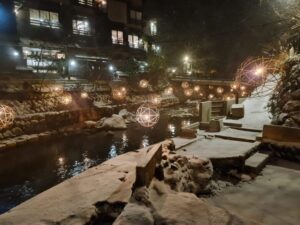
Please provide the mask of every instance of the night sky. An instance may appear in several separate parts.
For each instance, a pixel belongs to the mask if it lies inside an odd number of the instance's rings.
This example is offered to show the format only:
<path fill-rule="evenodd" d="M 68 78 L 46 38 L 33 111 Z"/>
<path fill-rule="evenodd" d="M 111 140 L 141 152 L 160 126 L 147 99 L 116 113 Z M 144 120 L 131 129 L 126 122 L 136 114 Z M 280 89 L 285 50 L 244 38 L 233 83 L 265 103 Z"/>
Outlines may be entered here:
<path fill-rule="evenodd" d="M 169 63 L 176 65 L 182 60 L 183 55 L 187 53 L 191 55 L 195 61 L 195 66 L 207 73 L 212 70 L 217 70 L 216 76 L 225 78 L 229 78 L 233 77 L 238 65 L 248 57 L 253 57 L 274 54 L 274 49 L 278 46 L 278 42 L 282 27 L 279 23 L 280 19 L 276 17 L 271 7 L 267 4 L 260 4 L 260 0 L 146 0 L 146 12 L 153 17 L 157 18 L 160 33 L 158 40 Z"/>

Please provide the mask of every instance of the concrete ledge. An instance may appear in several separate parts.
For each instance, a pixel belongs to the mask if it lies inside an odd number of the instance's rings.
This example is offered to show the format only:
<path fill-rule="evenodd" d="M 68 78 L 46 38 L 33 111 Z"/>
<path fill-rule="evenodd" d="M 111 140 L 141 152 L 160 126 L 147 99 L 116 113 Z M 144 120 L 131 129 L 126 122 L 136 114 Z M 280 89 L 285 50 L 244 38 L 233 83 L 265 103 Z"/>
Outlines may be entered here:
<path fill-rule="evenodd" d="M 263 129 L 263 136 L 262 138 L 263 142 L 287 146 L 293 146 L 300 147 L 300 129 L 298 128 L 293 128 L 281 126 L 271 125 L 265 125 Z"/>
<path fill-rule="evenodd" d="M 137 162 L 136 171 L 136 178 L 135 187 L 145 186 L 149 186 L 154 176 L 157 163 L 161 161 L 162 153 L 162 144 L 156 144 L 148 149 L 146 155 L 141 159 Z"/>

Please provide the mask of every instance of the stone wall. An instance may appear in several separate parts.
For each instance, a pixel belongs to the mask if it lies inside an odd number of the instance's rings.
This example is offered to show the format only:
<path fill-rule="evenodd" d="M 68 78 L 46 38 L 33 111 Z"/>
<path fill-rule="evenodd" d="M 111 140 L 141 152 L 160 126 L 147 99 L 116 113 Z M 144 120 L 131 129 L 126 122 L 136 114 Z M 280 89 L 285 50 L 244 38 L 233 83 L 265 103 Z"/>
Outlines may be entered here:
<path fill-rule="evenodd" d="M 269 102 L 269 107 L 270 111 L 273 115 L 273 124 L 286 126 L 293 127 L 300 127 L 300 55 L 297 55 L 291 58 L 290 58 L 285 62 L 284 66 L 284 70 L 281 75 L 281 79 L 277 86 L 275 91 Z"/>

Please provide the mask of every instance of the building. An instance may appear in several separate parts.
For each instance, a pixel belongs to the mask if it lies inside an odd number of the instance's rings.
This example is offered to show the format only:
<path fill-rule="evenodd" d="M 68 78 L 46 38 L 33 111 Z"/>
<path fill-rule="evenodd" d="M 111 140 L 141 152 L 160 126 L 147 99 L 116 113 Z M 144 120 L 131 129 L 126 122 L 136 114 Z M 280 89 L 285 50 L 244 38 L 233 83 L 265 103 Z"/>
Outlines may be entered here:
<path fill-rule="evenodd" d="M 157 30 L 156 25 L 149 21 L 143 16 L 143 0 L 46 0 L 42 1 L 30 0 L 5 0 L 0 6 L 0 13 L 4 12 L 11 22 L 4 28 L 0 30 L 1 46 L 7 50 L 0 57 L 2 62 L 6 60 L 6 68 L 1 71 L 7 74 L 39 74 L 60 75 L 64 76 L 91 79 L 108 79 L 120 69 L 125 66 L 127 61 L 131 59 L 140 62 L 145 61 L 147 52 L 152 45 L 149 36 L 154 35 L 153 30 Z M 8 20 L 0 21 L 6 25 Z"/>

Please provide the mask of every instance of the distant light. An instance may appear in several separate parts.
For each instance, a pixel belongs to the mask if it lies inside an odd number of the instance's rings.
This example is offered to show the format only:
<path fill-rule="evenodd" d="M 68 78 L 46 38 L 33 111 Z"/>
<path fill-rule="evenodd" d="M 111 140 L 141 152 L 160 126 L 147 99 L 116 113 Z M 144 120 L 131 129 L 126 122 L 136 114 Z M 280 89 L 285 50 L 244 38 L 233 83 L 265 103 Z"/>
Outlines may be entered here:
<path fill-rule="evenodd" d="M 13 55 L 16 57 L 20 56 L 19 55 L 19 52 L 17 51 L 13 51 Z"/>
<path fill-rule="evenodd" d="M 243 91 L 247 88 L 245 86 L 241 86 L 240 90 L 241 89 Z"/>
<path fill-rule="evenodd" d="M 77 64 L 75 60 L 70 60 L 69 64 L 70 64 L 71 67 L 75 67 Z"/>
<path fill-rule="evenodd" d="M 176 73 L 176 69 L 174 69 L 176 68 L 172 69 L 172 73 Z"/>
<path fill-rule="evenodd" d="M 86 92 L 82 92 L 81 94 L 81 98 L 85 99 L 88 98 L 88 93 Z"/>
<path fill-rule="evenodd" d="M 109 65 L 109 71 L 113 72 L 115 69 L 116 68 L 112 65 Z"/>
<path fill-rule="evenodd" d="M 194 88 L 195 93 L 196 92 L 200 91 L 200 86 L 196 85 Z"/>
<path fill-rule="evenodd" d="M 18 14 L 19 13 L 17 9 L 15 9 L 14 12 L 17 16 Z"/>
<path fill-rule="evenodd" d="M 185 56 L 184 57 L 184 62 L 186 62 L 187 63 L 190 59 L 191 58 L 187 55 Z"/>

